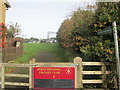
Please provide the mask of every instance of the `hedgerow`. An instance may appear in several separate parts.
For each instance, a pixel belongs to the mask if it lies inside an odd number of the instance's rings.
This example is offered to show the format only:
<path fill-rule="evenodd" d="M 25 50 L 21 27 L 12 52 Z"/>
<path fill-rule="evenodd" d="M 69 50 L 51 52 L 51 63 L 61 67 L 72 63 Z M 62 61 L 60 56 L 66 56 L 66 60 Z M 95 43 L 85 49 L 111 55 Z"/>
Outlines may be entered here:
<path fill-rule="evenodd" d="M 92 61 L 103 61 L 104 63 L 109 62 L 114 63 L 114 65 L 110 67 L 114 74 L 115 75 L 110 78 L 112 78 L 117 76 L 115 52 L 114 40 L 113 33 L 108 34 L 98 35 L 98 32 L 103 31 L 107 29 L 113 29 L 113 27 L 112 23 L 115 21 L 117 22 L 118 38 L 119 43 L 120 41 L 120 19 L 120 2 L 99 2 L 94 5 L 98 8 L 93 10 L 89 10 L 77 9 L 71 16 L 71 18 L 64 20 L 64 21 L 61 25 L 57 34 L 57 38 L 59 43 L 62 47 L 74 50 L 83 55 L 87 57 L 85 60 L 87 61 L 88 59 Z M 107 75 L 106 78 L 108 78 Z M 120 49 L 120 44 L 119 47 Z M 109 79 L 108 81 L 110 81 Z"/>

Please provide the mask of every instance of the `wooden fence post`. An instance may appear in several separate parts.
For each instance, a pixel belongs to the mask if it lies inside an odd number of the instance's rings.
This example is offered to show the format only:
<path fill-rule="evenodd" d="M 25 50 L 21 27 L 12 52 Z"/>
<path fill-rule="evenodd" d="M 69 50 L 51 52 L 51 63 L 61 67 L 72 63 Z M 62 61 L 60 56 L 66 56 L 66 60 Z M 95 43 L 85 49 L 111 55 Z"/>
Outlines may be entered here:
<path fill-rule="evenodd" d="M 105 62 L 102 61 L 103 63 L 102 67 L 101 65 L 101 70 L 103 74 L 102 77 L 103 87 L 106 88 L 107 88 L 107 83 L 105 82 L 106 80 L 106 67 Z"/>
<path fill-rule="evenodd" d="M 33 71 L 31 70 L 33 70 L 33 66 L 29 66 L 29 89 L 32 90 L 33 88 L 33 79 L 32 81 L 33 78 L 32 73 L 33 75 Z"/>
<path fill-rule="evenodd" d="M 29 66 L 29 90 L 32 90 L 34 88 L 33 85 L 33 66 L 31 66 L 33 65 Z M 33 59 L 29 61 L 29 64 L 35 64 L 35 59 Z"/>
<path fill-rule="evenodd" d="M 28 62 L 30 63 L 28 64 L 35 64 L 35 62 L 36 62 L 34 58 Z"/>
<path fill-rule="evenodd" d="M 78 57 L 75 57 L 74 59 L 74 63 L 79 65 L 75 68 L 75 88 L 79 88 L 77 89 L 83 88 L 82 77 L 82 68 L 83 70 L 82 65 L 82 58 Z"/>
<path fill-rule="evenodd" d="M 2 66 L 1 73 L 2 74 L 1 79 L 1 88 L 4 89 L 5 89 L 5 66 Z"/>

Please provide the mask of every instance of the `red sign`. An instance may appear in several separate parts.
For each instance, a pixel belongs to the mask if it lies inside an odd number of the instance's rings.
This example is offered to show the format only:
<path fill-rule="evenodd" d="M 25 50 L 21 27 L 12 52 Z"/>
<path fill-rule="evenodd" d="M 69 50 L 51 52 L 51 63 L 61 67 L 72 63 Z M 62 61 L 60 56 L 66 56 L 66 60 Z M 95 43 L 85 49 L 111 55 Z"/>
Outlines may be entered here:
<path fill-rule="evenodd" d="M 53 67 L 35 67 L 34 70 L 34 79 L 74 79 L 74 68 L 67 68 L 63 67 L 65 68 Z"/>
<path fill-rule="evenodd" d="M 65 87 L 69 88 L 70 85 L 70 88 L 74 88 L 75 73 L 75 68 L 73 67 L 34 67 L 34 87 L 36 88 L 40 87 L 38 88 L 52 88 L 52 87 L 53 84 L 51 83 L 56 83 L 56 86 L 53 86 L 53 87 L 60 88 L 67 88 Z M 51 84 L 51 86 L 49 85 L 47 85 L 48 83 Z M 62 83 L 61 85 L 63 86 L 60 86 L 60 84 L 61 82 Z M 44 84 L 45 82 L 46 84 Z"/>

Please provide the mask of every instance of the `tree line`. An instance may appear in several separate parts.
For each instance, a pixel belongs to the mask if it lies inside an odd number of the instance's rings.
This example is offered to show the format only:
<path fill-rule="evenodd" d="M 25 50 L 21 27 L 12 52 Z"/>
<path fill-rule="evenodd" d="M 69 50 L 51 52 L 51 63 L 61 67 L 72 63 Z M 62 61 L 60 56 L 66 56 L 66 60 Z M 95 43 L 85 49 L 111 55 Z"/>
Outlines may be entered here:
<path fill-rule="evenodd" d="M 117 22 L 118 36 L 120 36 L 120 16 L 119 10 L 120 12 L 119 5 L 120 7 L 120 2 L 99 2 L 95 4 L 97 7 L 97 9 L 93 11 L 91 10 L 84 10 L 80 9 L 80 8 L 75 11 L 74 12 L 71 16 L 71 18 L 64 20 L 64 21 L 61 25 L 58 32 L 57 33 L 57 39 L 60 45 L 65 48 L 71 48 L 72 50 L 79 51 L 79 53 L 81 53 L 88 56 L 88 57 L 92 59 L 92 60 L 97 58 L 98 59 L 106 60 L 110 61 L 114 61 L 114 42 L 113 33 L 109 34 L 102 35 L 98 35 L 98 32 L 101 31 L 102 31 L 109 27 L 109 28 L 113 29 L 112 22 L 115 21 Z M 120 37 L 118 40 L 120 41 Z"/>
<path fill-rule="evenodd" d="M 114 42 L 113 33 L 100 35 L 99 36 L 98 32 L 103 31 L 107 29 L 112 29 L 113 27 L 112 23 L 116 20 L 117 24 L 118 36 L 120 36 L 120 7 L 119 9 L 120 3 L 120 2 L 98 2 L 93 5 L 97 8 L 91 9 L 93 10 L 87 9 L 82 9 L 80 8 L 73 12 L 70 18 L 64 20 L 59 29 L 57 33 L 57 38 L 58 42 L 62 47 L 76 51 L 83 59 L 84 60 L 89 61 L 87 60 L 95 61 L 99 61 L 115 63 L 116 65 L 115 53 Z M 111 68 L 115 75 L 116 75 L 116 67 L 112 66 L 109 68 Z M 120 43 L 120 37 L 118 39 Z M 120 44 L 119 47 L 120 49 Z"/>

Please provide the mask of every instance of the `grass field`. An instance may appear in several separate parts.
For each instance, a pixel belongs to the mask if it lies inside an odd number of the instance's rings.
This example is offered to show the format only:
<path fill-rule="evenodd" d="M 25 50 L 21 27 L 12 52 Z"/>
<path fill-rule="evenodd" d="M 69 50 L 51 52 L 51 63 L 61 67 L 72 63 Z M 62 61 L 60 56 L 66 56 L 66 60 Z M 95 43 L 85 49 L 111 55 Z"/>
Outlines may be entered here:
<path fill-rule="evenodd" d="M 54 43 L 55 44 L 47 43 L 25 43 L 24 46 L 24 55 L 21 57 L 13 61 L 15 63 L 28 63 L 29 60 L 37 56 L 39 54 L 37 53 L 42 53 L 44 51 L 45 52 L 49 52 L 57 54 L 57 56 L 61 58 L 62 61 L 72 61 L 73 57 L 73 55 L 64 49 L 59 46 L 58 44 Z"/>

